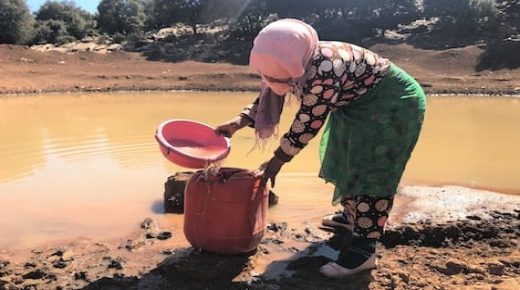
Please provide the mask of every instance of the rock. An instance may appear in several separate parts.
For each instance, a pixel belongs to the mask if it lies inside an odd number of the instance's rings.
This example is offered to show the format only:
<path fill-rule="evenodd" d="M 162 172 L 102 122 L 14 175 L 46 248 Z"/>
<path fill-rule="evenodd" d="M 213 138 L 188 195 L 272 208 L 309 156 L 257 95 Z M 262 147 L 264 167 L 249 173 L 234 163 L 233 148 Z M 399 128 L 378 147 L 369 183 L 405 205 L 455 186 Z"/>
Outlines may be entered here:
<path fill-rule="evenodd" d="M 54 268 L 62 269 L 66 267 L 70 264 L 70 261 L 67 261 L 59 260 L 57 261 L 56 261 L 52 264 Z"/>
<path fill-rule="evenodd" d="M 36 264 L 32 262 L 26 262 L 24 265 L 24 267 L 25 269 L 34 268 L 36 267 Z"/>
<path fill-rule="evenodd" d="M 129 251 L 133 251 L 144 246 L 146 244 L 145 240 L 145 236 L 141 235 L 138 236 L 138 237 L 131 239 L 127 239 L 125 243 L 121 246 Z"/>
<path fill-rule="evenodd" d="M 110 261 L 107 267 L 110 269 L 112 268 L 117 270 L 121 270 L 123 269 L 124 263 L 123 259 L 118 257 L 119 258 L 114 259 L 107 257 Z"/>
<path fill-rule="evenodd" d="M 478 216 L 474 215 L 470 215 L 465 217 L 470 220 L 479 221 L 483 219 Z"/>
<path fill-rule="evenodd" d="M 507 248 L 512 247 L 516 244 L 513 242 L 508 240 L 498 239 L 492 239 L 489 241 L 489 245 L 492 247 L 501 248 Z"/>
<path fill-rule="evenodd" d="M 40 269 L 36 269 L 36 270 L 29 272 L 23 275 L 22 276 L 23 279 L 41 279 L 47 276 L 48 276 L 48 274 L 44 272 L 44 271 Z"/>
<path fill-rule="evenodd" d="M 154 228 L 157 228 L 157 226 L 155 222 L 152 218 L 145 218 L 145 219 L 140 225 L 141 228 L 146 230 Z"/>
<path fill-rule="evenodd" d="M 64 252 L 63 253 L 61 257 L 62 261 L 70 261 L 74 259 L 73 256 L 74 256 L 74 252 L 71 250 L 67 250 Z"/>
<path fill-rule="evenodd" d="M 491 263 L 489 264 L 488 265 L 488 273 L 492 275 L 500 276 L 504 275 L 505 272 L 504 271 L 505 268 L 504 265 L 500 264 Z"/>
<path fill-rule="evenodd" d="M 410 281 L 410 275 L 408 273 L 400 272 L 398 273 L 397 273 L 400 279 L 406 284 L 408 284 Z"/>
<path fill-rule="evenodd" d="M 22 289 L 26 290 L 26 289 L 30 290 L 43 289 L 39 287 L 39 286 L 45 282 L 43 281 L 38 279 L 34 280 L 30 279 L 26 279 L 22 284 L 21 286 L 23 287 Z"/>
<path fill-rule="evenodd" d="M 6 267 L 10 264 L 10 262 L 6 260 L 0 260 L 0 270 Z"/>
<path fill-rule="evenodd" d="M 467 268 L 466 265 L 458 262 L 452 261 L 450 261 L 445 264 L 445 268 L 438 268 L 438 271 L 444 274 L 449 275 L 455 275 L 460 273 L 464 270 L 463 269 Z"/>
<path fill-rule="evenodd" d="M 172 233 L 168 231 L 163 231 L 165 232 L 162 232 L 157 235 L 157 239 L 160 240 L 164 240 L 168 239 L 172 237 Z"/>
<path fill-rule="evenodd" d="M 279 232 L 281 233 L 286 231 L 288 226 L 286 222 L 283 222 L 279 223 L 274 223 L 267 225 L 267 230 L 275 232 Z"/>
<path fill-rule="evenodd" d="M 161 252 L 165 255 L 171 255 L 175 253 L 176 252 L 175 249 L 166 249 Z"/>
<path fill-rule="evenodd" d="M 168 178 L 165 184 L 164 201 L 164 206 L 165 212 L 170 213 L 182 213 L 184 209 L 184 191 L 187 182 L 195 172 L 179 172 Z"/>
<path fill-rule="evenodd" d="M 283 240 L 275 238 L 264 238 L 266 239 L 262 239 L 261 244 L 283 244 L 284 242 Z"/>
<path fill-rule="evenodd" d="M 74 279 L 77 280 L 83 280 L 88 282 L 89 280 L 87 274 L 88 276 L 87 272 L 83 271 L 79 272 L 75 272 L 74 275 Z"/>
<path fill-rule="evenodd" d="M 158 236 L 154 233 L 146 233 L 145 238 L 148 239 L 154 239 Z"/>
<path fill-rule="evenodd" d="M 148 239 L 152 239 L 157 237 L 159 233 L 159 227 L 156 221 L 150 218 L 146 218 L 141 224 L 141 228 L 145 230 L 145 237 Z"/>

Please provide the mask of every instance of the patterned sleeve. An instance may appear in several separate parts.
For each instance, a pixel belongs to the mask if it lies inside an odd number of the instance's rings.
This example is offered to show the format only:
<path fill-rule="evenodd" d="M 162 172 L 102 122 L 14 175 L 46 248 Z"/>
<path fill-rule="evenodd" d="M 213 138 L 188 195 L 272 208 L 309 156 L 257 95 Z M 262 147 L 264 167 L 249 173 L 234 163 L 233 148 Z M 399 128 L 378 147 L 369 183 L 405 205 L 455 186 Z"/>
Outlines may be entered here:
<path fill-rule="evenodd" d="M 308 143 L 312 139 L 316 136 L 321 128 L 324 124 L 328 114 L 332 109 L 341 93 L 341 80 L 336 75 L 332 69 L 332 59 L 320 57 L 313 60 L 310 77 L 304 86 L 301 103 L 300 107 L 288 132 L 282 136 L 280 147 L 274 152 L 278 157 L 285 161 L 289 161 L 292 157 L 300 152 Z"/>
<path fill-rule="evenodd" d="M 246 118 L 250 121 L 249 127 L 254 128 L 255 124 L 255 119 L 257 112 L 259 104 L 259 97 L 257 97 L 254 102 L 248 105 L 243 109 L 239 115 Z"/>

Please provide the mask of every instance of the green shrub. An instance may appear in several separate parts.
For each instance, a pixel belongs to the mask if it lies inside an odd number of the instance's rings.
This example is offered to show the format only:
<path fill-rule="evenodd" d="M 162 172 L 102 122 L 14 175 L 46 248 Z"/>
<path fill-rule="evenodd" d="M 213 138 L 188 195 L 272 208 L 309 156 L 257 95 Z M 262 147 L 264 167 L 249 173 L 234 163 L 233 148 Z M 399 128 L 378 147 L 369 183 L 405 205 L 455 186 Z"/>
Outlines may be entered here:
<path fill-rule="evenodd" d="M 76 6 L 73 2 L 65 1 L 46 1 L 35 14 L 37 23 L 35 27 L 36 33 L 33 43 L 52 43 L 59 44 L 82 39 L 85 37 L 95 35 L 95 21 L 93 16 L 86 11 Z"/>
<path fill-rule="evenodd" d="M 0 0 L 0 43 L 20 44 L 25 43 L 31 38 L 33 30 L 33 19 L 24 0 Z"/>

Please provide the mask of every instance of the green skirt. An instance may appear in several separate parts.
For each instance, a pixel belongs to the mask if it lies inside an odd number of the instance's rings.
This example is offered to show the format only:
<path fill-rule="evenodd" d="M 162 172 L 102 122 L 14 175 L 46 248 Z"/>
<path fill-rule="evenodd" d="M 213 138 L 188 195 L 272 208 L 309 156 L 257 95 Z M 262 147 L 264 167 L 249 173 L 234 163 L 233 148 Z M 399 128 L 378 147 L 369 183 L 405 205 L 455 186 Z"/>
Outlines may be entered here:
<path fill-rule="evenodd" d="M 393 64 L 389 71 L 377 85 L 358 100 L 331 113 L 322 137 L 320 147 L 321 168 L 319 176 L 326 181 L 335 185 L 333 204 L 337 204 L 342 196 L 351 195 L 391 196 L 395 195 L 398 185 L 419 136 L 424 117 L 426 105 L 426 98 L 423 90 L 416 80 Z"/>

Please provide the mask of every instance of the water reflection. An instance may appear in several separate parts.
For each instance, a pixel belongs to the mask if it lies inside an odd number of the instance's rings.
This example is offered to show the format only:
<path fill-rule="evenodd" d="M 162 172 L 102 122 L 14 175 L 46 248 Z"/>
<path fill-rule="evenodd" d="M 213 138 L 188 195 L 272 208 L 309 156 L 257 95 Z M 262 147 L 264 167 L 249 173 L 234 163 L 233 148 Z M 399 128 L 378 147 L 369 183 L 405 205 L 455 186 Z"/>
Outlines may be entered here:
<path fill-rule="evenodd" d="M 0 152 L 2 159 L 0 170 L 0 244 L 32 245 L 50 239 L 82 235 L 96 238 L 116 237 L 126 233 L 146 216 L 155 215 L 165 223 L 181 223 L 180 217 L 160 216 L 157 200 L 161 198 L 166 177 L 182 169 L 168 162 L 160 153 L 153 137 L 156 127 L 165 120 L 173 118 L 194 119 L 211 125 L 215 125 L 233 116 L 255 97 L 253 93 L 202 93 L 142 93 L 82 94 L 0 97 Z M 513 98 L 438 97 L 429 99 L 429 106 L 422 136 L 405 174 L 405 182 L 460 184 L 468 186 L 491 188 L 517 193 L 520 188 L 520 156 L 517 149 L 520 139 L 520 102 Z M 330 211 L 330 187 L 316 178 L 319 165 L 317 150 L 319 136 L 286 167 L 277 181 L 277 192 L 281 197 L 280 206 L 270 210 L 270 217 L 287 221 L 318 220 L 320 215 Z M 253 131 L 244 128 L 233 138 L 231 153 L 224 166 L 254 169 L 271 156 L 276 144 L 267 152 L 254 151 L 247 154 L 254 144 Z M 283 114 L 281 131 L 288 128 L 297 107 L 293 105 Z"/>

